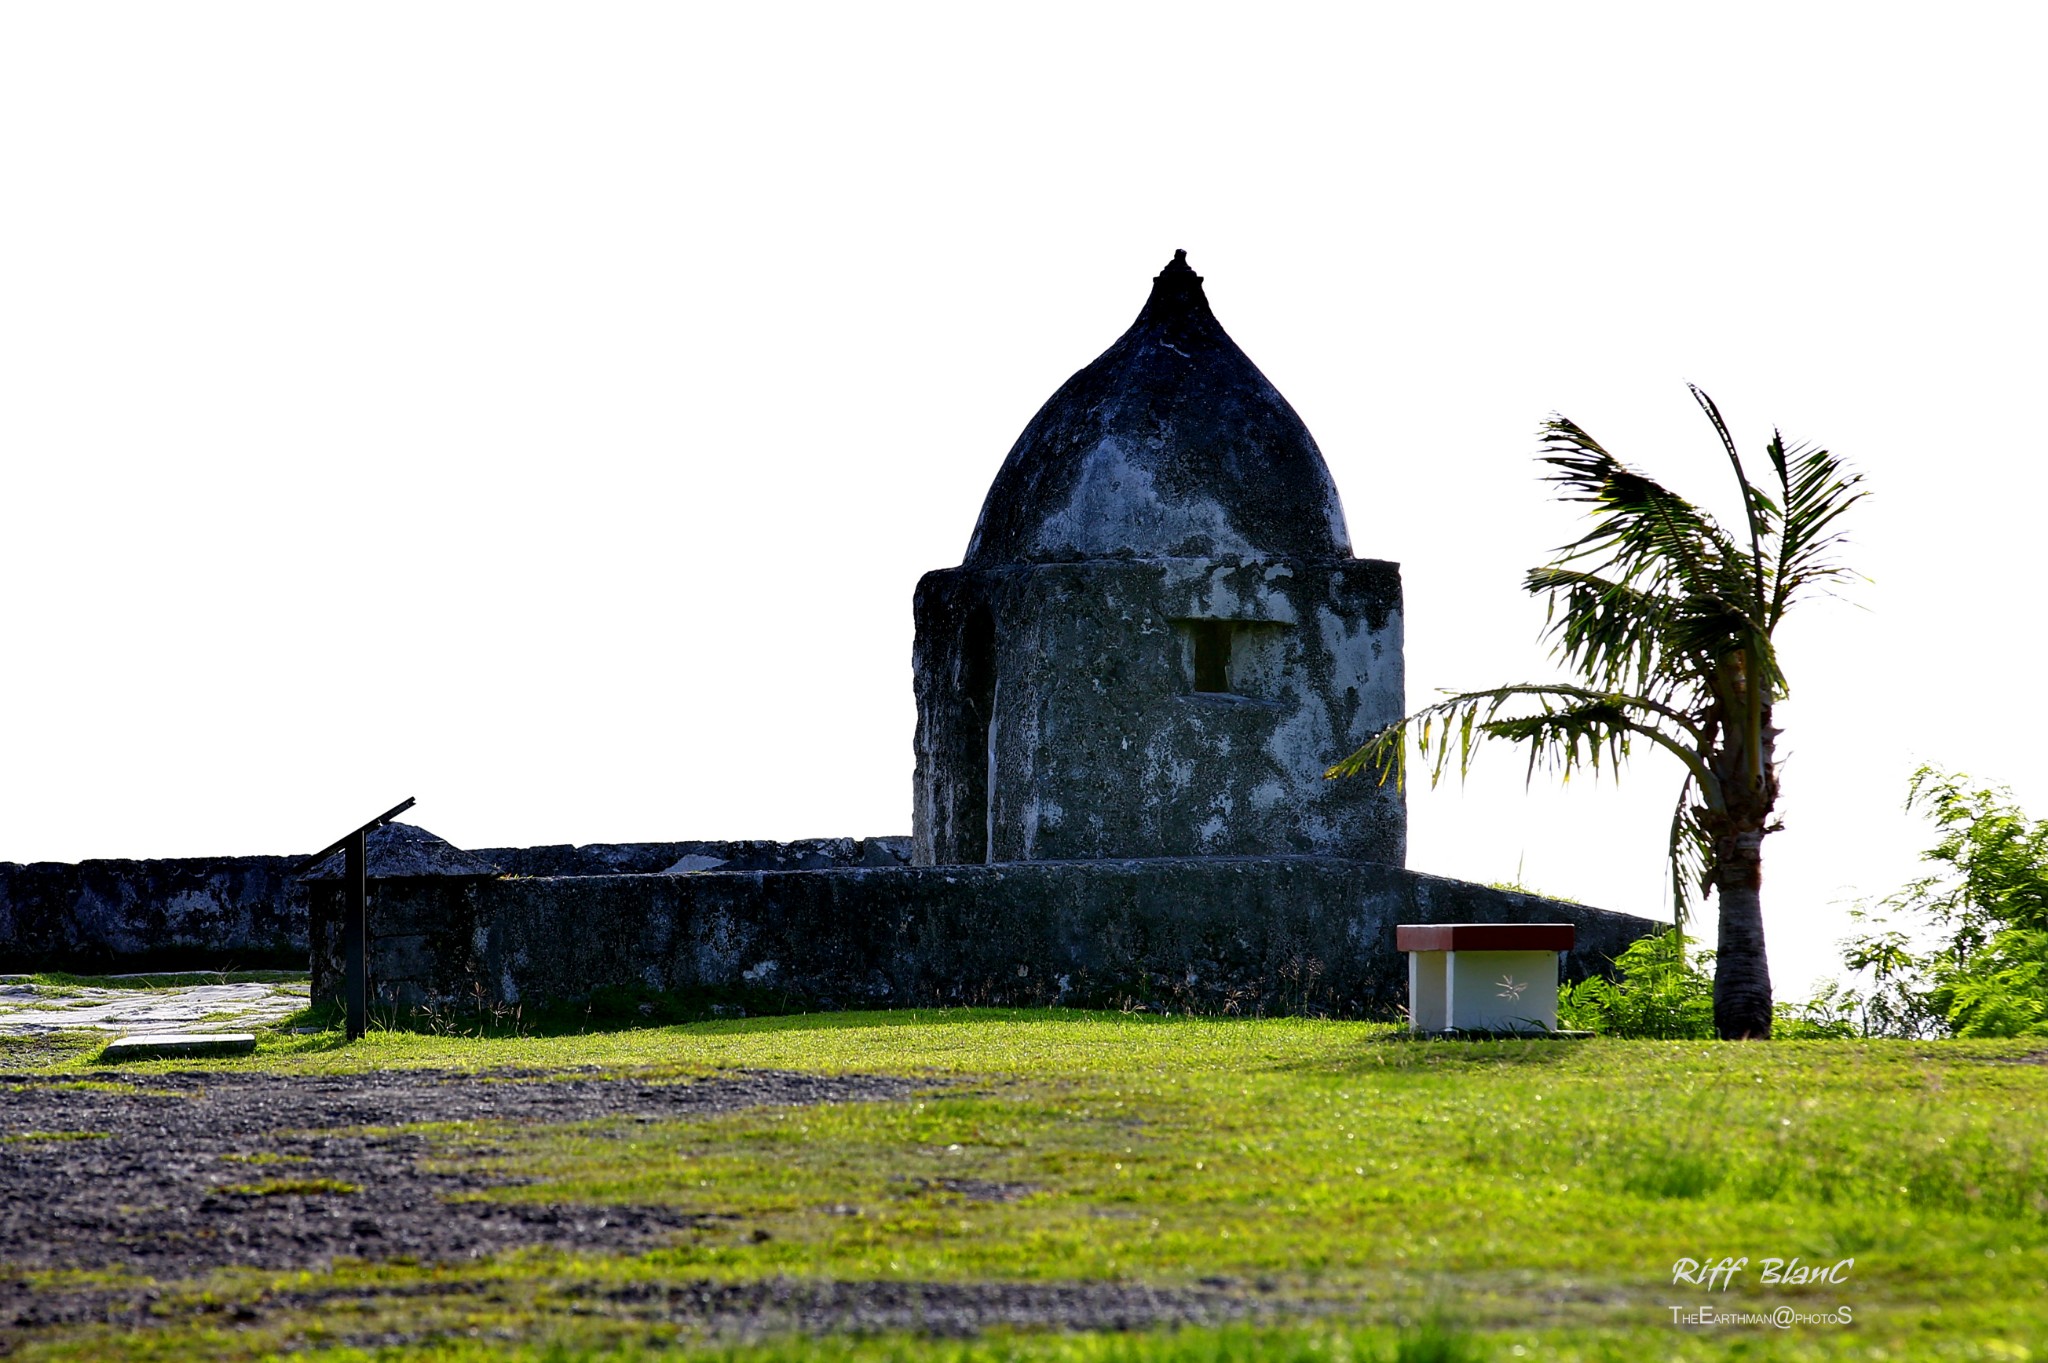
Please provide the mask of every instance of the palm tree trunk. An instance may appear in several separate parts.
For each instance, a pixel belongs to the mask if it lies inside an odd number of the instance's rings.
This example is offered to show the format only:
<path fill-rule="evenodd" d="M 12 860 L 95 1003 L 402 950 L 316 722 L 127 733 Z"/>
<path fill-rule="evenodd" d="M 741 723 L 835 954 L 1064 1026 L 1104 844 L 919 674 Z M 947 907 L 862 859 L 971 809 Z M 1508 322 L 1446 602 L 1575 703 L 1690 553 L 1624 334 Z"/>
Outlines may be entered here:
<path fill-rule="evenodd" d="M 1722 834 L 1715 839 L 1717 892 L 1719 917 L 1714 1003 L 1716 1031 L 1723 1040 L 1768 1039 L 1771 1033 L 1772 997 L 1760 905 L 1762 833 L 1761 829 Z"/>

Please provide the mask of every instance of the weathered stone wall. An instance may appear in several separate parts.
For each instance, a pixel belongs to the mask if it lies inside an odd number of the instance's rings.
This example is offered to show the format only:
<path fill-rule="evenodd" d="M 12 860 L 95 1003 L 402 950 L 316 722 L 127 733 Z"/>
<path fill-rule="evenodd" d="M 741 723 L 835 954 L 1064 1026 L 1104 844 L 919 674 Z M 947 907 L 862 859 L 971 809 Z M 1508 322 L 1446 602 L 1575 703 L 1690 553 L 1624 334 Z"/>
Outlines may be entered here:
<path fill-rule="evenodd" d="M 1077 562 L 929 572 L 916 590 L 913 670 L 918 710 L 913 805 L 914 862 L 921 865 L 1076 859 L 1323 854 L 1401 865 L 1405 859 L 1405 806 L 1399 788 L 1365 779 L 1326 782 L 1323 771 L 1404 712 L 1401 588 L 1397 564 L 1357 559 L 1229 561 L 1191 558 Z M 1196 653 L 1205 628 L 1218 661 L 1205 690 Z"/>
<path fill-rule="evenodd" d="M 1661 926 L 1643 919 L 1355 861 L 1286 856 L 1138 861 L 383 883 L 372 886 L 370 982 L 380 1004 L 451 1006 L 562 1002 L 608 986 L 652 991 L 758 988 L 787 1007 L 824 1009 L 934 1005 L 1115 1006 L 1130 1003 L 1216 1013 L 1304 1013 L 1348 1017 L 1390 1016 L 1405 998 L 1405 966 L 1393 943 L 1398 922 L 1567 921 L 1580 929 L 1566 968 L 1574 978 L 1599 971 L 1629 942 Z M 330 999 L 338 993 L 338 957 L 332 947 L 339 895 L 327 890 L 315 900 L 315 994 Z"/>
<path fill-rule="evenodd" d="M 294 874 L 304 855 L 134 860 L 92 860 L 80 863 L 0 863 L 0 971 L 66 970 L 86 973 L 161 969 L 304 968 L 309 946 L 307 893 Z"/>
<path fill-rule="evenodd" d="M 295 877 L 305 855 L 0 864 L 0 972 L 266 968 L 305 969 L 311 947 L 307 887 Z M 908 837 L 766 841 L 706 841 L 487 849 L 477 854 L 509 875 L 560 876 L 661 873 L 684 859 L 748 870 L 901 865 L 908 862 Z"/>

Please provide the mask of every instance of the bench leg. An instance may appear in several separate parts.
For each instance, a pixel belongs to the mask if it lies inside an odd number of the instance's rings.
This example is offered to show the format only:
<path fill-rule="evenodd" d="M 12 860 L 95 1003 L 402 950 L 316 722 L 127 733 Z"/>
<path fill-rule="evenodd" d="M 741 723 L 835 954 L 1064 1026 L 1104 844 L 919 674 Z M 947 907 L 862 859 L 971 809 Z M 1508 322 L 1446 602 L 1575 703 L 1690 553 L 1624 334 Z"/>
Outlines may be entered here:
<path fill-rule="evenodd" d="M 1409 991 L 1411 1031 L 1417 1033 L 1441 1032 L 1449 1027 L 1446 966 L 1447 952 L 1409 952 Z"/>

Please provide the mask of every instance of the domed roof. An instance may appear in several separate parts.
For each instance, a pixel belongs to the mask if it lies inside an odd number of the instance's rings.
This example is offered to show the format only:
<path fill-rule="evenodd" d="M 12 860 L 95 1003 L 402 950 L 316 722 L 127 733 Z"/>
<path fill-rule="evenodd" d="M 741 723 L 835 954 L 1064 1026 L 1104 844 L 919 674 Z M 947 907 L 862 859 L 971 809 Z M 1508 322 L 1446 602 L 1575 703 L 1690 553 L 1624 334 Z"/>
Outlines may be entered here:
<path fill-rule="evenodd" d="M 1349 558 L 1348 534 L 1335 485 L 1311 435 L 1293 409 L 1219 325 L 1183 250 L 1175 252 L 1134 324 L 1114 345 L 1063 385 L 1026 426 L 991 486 L 965 557 L 966 567 L 1110 557 Z"/>

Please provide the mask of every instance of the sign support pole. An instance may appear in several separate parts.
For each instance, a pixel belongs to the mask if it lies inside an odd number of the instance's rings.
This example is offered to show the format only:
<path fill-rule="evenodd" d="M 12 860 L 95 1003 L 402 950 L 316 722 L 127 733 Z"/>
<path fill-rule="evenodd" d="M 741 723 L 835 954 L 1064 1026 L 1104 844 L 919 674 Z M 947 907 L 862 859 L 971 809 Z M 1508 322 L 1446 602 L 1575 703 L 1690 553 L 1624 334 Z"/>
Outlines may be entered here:
<path fill-rule="evenodd" d="M 339 850 L 343 854 L 341 944 L 343 970 L 342 987 L 346 1038 L 350 1043 L 361 1038 L 367 1029 L 368 982 L 367 903 L 367 835 L 411 808 L 416 802 L 411 797 L 316 853 L 299 867 L 297 874 L 306 875 Z"/>
<path fill-rule="evenodd" d="M 342 928 L 344 951 L 344 989 L 346 1016 L 346 1039 L 351 1042 L 360 1039 L 367 1028 L 367 915 L 366 834 L 359 830 L 349 836 L 345 846 L 344 876 L 345 904 Z"/>

